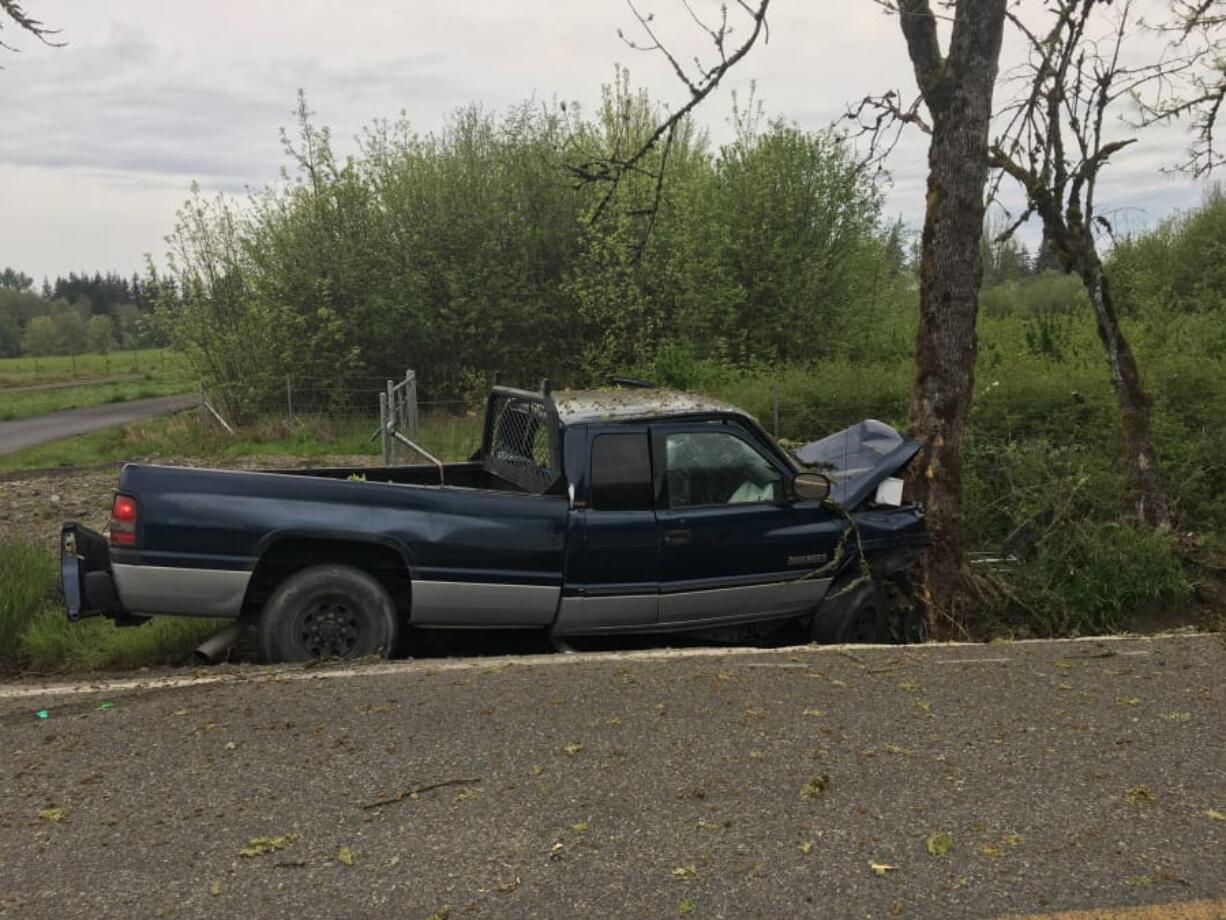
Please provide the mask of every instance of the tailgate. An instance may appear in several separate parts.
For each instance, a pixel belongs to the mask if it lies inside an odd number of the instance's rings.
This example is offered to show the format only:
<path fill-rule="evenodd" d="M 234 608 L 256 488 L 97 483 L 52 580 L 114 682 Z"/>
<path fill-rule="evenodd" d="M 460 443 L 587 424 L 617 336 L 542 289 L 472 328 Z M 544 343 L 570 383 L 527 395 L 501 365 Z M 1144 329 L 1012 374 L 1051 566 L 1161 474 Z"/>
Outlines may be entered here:
<path fill-rule="evenodd" d="M 100 534 L 75 522 L 62 525 L 60 544 L 61 585 L 68 618 L 73 621 L 102 614 L 122 615 L 124 611 L 114 587 L 107 540 Z"/>

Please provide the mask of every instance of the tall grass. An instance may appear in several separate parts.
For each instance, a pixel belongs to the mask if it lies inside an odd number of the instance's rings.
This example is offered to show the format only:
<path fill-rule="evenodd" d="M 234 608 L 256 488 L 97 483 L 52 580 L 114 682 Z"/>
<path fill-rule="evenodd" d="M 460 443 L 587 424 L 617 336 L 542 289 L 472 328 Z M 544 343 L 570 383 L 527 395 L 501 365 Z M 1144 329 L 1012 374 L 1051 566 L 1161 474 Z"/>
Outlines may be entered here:
<path fill-rule="evenodd" d="M 7 672 L 30 670 L 43 672 L 107 670 L 185 663 L 197 644 L 220 626 L 215 620 L 156 619 L 139 627 L 120 629 L 108 620 L 97 618 L 75 623 L 67 621 L 58 592 L 57 562 L 51 553 L 20 538 L 0 538 L 0 670 Z"/>
<path fill-rule="evenodd" d="M 56 569 L 54 559 L 48 552 L 22 539 L 11 538 L 0 540 L 0 669 L 16 668 L 24 659 L 23 635 L 31 623 L 50 606 L 50 601 L 56 585 Z"/>

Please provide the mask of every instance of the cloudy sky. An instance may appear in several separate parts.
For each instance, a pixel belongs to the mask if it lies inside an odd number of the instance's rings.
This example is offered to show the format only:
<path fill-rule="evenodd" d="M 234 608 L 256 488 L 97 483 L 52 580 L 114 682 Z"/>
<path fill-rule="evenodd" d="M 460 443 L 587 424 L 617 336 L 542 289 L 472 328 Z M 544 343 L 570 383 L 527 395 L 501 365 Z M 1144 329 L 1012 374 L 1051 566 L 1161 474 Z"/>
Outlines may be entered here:
<path fill-rule="evenodd" d="M 496 111 L 527 98 L 574 100 L 591 106 L 618 62 L 662 100 L 681 101 L 680 88 L 662 58 L 630 51 L 616 35 L 636 24 L 624 0 L 349 0 L 175 0 L 26 0 L 28 12 L 61 29 L 68 46 L 53 50 L 6 29 L 5 38 L 23 51 L 0 57 L 0 264 L 15 266 L 38 278 L 76 270 L 140 270 L 147 252 L 160 259 L 163 241 L 193 179 L 205 189 L 236 193 L 274 181 L 283 161 L 277 129 L 289 123 L 296 92 L 303 88 L 321 123 L 330 125 L 342 151 L 365 123 L 404 111 L 420 132 L 430 131 L 454 107 L 475 100 Z M 769 44 L 756 49 L 700 114 L 717 140 L 728 135 L 729 91 L 746 93 L 752 80 L 767 109 L 809 128 L 824 128 L 853 98 L 895 87 L 911 92 L 914 86 L 896 24 L 869 0 L 774 0 Z M 1161 174 L 1160 165 L 1176 159 L 1183 141 L 1179 132 L 1163 132 L 1127 150 L 1099 192 L 1124 229 L 1139 229 L 1201 197 L 1196 185 Z M 925 140 L 917 135 L 899 147 L 890 164 L 894 176 L 886 211 L 916 224 L 921 211 Z M 695 27 L 677 17 L 681 0 L 639 0 L 677 48 L 699 50 Z"/>

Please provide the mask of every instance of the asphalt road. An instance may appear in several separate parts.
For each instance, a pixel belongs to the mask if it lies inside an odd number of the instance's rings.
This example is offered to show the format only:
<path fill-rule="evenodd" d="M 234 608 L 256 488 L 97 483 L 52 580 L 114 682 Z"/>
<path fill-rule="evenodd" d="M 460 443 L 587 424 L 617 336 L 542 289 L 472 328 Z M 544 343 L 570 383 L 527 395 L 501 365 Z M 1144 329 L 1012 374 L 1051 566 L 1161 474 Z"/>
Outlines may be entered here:
<path fill-rule="evenodd" d="M 42 444 L 111 427 L 184 410 L 197 404 L 198 398 L 190 395 L 177 395 L 105 404 L 86 408 L 70 410 L 18 420 L 0 422 L 0 455 Z"/>
<path fill-rule="evenodd" d="M 1076 917 L 1226 917 L 1226 645 L 1218 635 L 1153 639 L 888 648 L 687 651 L 419 660 L 339 668 L 265 670 L 246 667 L 92 684 L 0 686 L 0 915 L 23 917 L 195 917 L 598 918 L 986 917 L 1110 908 Z"/>

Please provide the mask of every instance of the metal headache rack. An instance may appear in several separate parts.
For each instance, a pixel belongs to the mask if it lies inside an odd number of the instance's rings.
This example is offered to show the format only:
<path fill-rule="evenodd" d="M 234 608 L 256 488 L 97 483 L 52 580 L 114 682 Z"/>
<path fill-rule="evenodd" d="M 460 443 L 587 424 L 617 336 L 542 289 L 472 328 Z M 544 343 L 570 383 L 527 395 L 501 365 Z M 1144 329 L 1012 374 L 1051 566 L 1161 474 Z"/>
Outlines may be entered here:
<path fill-rule="evenodd" d="M 487 401 L 483 439 L 480 458 L 488 471 L 529 492 L 542 494 L 550 490 L 560 477 L 560 427 L 548 380 L 542 380 L 539 391 L 535 392 L 497 385 L 496 378 Z"/>

